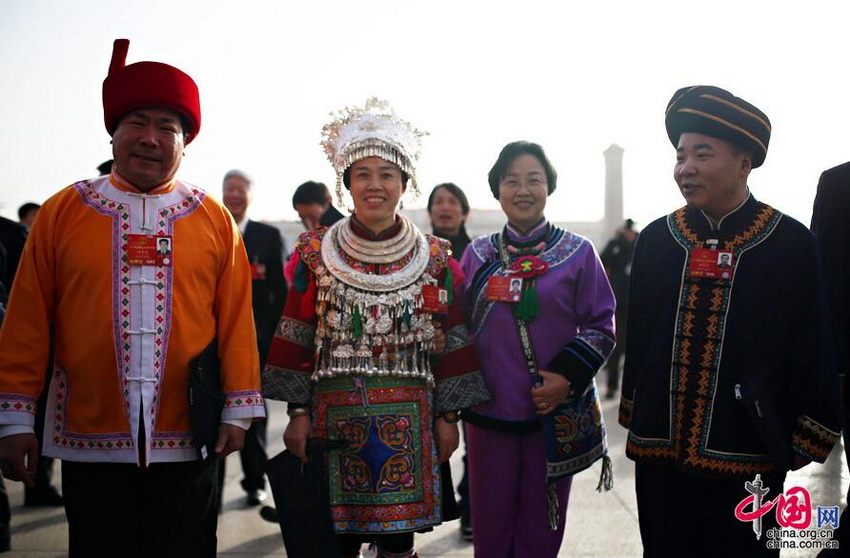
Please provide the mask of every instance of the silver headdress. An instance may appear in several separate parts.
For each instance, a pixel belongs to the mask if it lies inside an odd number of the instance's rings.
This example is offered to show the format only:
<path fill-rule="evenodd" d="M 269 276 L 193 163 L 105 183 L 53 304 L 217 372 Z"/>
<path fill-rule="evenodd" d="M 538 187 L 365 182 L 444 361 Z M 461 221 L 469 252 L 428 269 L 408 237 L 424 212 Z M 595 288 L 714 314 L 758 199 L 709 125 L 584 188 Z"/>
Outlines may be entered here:
<path fill-rule="evenodd" d="M 342 207 L 342 182 L 344 171 L 355 162 L 368 157 L 379 157 L 398 165 L 410 178 L 410 185 L 415 197 L 419 195 L 415 171 L 415 165 L 420 155 L 421 138 L 428 133 L 418 130 L 409 123 L 397 117 L 386 101 L 373 97 L 366 101 L 365 107 L 347 107 L 330 115 L 335 119 L 323 127 L 321 144 L 336 172 L 336 193 Z"/>

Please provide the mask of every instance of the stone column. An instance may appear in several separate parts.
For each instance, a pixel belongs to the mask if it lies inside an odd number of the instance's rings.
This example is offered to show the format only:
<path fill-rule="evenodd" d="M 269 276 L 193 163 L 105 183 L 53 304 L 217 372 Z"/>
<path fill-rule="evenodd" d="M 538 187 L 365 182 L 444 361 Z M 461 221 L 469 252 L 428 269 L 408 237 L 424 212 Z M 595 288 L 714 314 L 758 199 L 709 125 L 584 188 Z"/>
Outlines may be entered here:
<path fill-rule="evenodd" d="M 623 186 L 623 178 L 622 165 L 624 149 L 613 143 L 604 152 L 606 173 L 605 178 L 605 211 L 603 219 L 604 232 L 605 238 L 610 238 L 614 231 L 623 225 L 624 221 Z"/>

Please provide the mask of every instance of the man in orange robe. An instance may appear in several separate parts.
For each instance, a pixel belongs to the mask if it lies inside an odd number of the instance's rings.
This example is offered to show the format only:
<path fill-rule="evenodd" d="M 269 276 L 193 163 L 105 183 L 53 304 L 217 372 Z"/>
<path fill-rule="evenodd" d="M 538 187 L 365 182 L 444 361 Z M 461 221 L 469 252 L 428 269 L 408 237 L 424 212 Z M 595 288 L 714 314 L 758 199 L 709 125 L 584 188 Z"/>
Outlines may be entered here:
<path fill-rule="evenodd" d="M 49 388 L 43 454 L 62 459 L 63 488 L 72 556 L 101 555 L 108 548 L 123 556 L 215 556 L 216 547 L 216 474 L 199 464 L 190 429 L 188 383 L 192 362 L 216 338 L 225 400 L 217 443 L 210 450 L 222 457 L 242 447 L 245 430 L 264 414 L 251 305 L 251 273 L 240 234 L 227 210 L 202 190 L 174 178 L 186 145 L 197 136 L 201 122 L 198 88 L 188 75 L 166 64 L 143 62 L 124 66 L 129 41 L 117 39 L 109 74 L 103 83 L 104 121 L 112 138 L 114 162 L 111 174 L 71 184 L 44 203 L 24 251 L 0 338 L 0 463 L 5 477 L 31 484 L 39 449 L 33 430 L 36 400 L 42 388 L 52 340 L 55 350 L 55 363 Z M 161 240 L 167 240 L 171 252 L 162 255 L 157 249 Z"/>

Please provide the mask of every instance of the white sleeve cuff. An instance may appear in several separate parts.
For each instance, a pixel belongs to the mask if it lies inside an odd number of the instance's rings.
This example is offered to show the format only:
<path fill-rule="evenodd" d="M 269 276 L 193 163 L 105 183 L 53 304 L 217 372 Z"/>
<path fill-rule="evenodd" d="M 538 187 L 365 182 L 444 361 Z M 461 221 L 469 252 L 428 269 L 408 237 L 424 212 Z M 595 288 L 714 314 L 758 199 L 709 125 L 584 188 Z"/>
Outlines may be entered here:
<path fill-rule="evenodd" d="M 253 422 L 251 418 L 239 418 L 241 419 L 236 419 L 222 420 L 223 423 L 231 425 L 236 426 L 244 430 L 248 430 L 252 423 Z M 2 427 L 0 427 L 0 435 L 2 435 Z"/>
<path fill-rule="evenodd" d="M 0 428 L 0 438 L 2 438 L 13 435 L 17 434 L 28 433 L 34 434 L 34 429 L 32 426 L 24 425 L 2 425 Z"/>

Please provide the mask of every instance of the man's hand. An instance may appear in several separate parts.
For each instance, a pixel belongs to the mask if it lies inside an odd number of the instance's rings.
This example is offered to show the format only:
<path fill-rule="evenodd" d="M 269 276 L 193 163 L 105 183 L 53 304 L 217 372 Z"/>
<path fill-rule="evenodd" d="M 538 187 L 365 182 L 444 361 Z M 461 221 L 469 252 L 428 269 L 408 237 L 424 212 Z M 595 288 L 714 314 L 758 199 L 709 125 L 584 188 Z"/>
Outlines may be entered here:
<path fill-rule="evenodd" d="M 438 462 L 441 464 L 449 460 L 454 451 L 459 447 L 459 431 L 457 423 L 449 423 L 440 417 L 435 420 L 434 431 L 438 452 Z"/>
<path fill-rule="evenodd" d="M 312 432 L 312 427 L 311 420 L 309 415 L 300 415 L 290 418 L 290 419 L 283 436 L 284 442 L 287 449 L 304 463 L 306 464 L 308 460 L 306 453 L 306 443 Z"/>
<path fill-rule="evenodd" d="M 223 458 L 233 452 L 241 450 L 244 446 L 245 430 L 237 426 L 221 422 L 219 430 L 219 436 L 214 451 L 219 457 Z"/>
<path fill-rule="evenodd" d="M 36 470 L 39 451 L 37 437 L 32 433 L 22 433 L 0 438 L 0 467 L 4 476 L 11 480 L 24 482 L 27 487 L 35 487 L 34 477 Z"/>
<path fill-rule="evenodd" d="M 539 387 L 533 387 L 531 391 L 537 414 L 544 415 L 551 413 L 555 408 L 559 404 L 566 398 L 570 390 L 570 385 L 568 380 L 563 376 L 559 374 L 544 370 L 538 371 L 543 380 L 543 385 Z"/>

